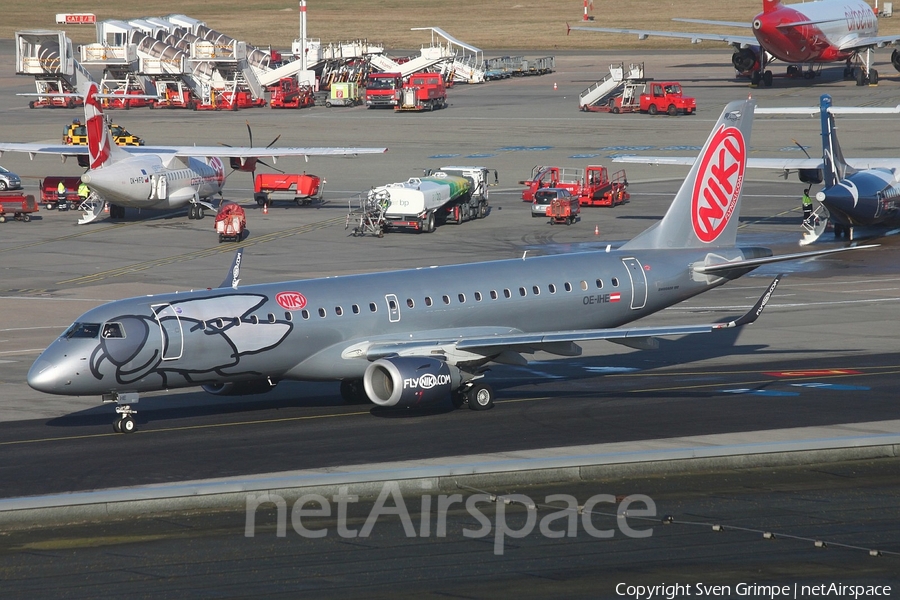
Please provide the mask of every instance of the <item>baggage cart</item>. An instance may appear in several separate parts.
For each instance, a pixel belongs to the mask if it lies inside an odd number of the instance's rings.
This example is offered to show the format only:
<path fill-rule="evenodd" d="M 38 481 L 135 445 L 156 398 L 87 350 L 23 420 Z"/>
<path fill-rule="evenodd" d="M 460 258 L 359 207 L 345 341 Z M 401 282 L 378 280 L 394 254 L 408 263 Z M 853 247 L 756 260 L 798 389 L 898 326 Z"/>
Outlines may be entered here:
<path fill-rule="evenodd" d="M 39 212 L 39 206 L 33 195 L 28 195 L 17 192 L 0 192 L 0 223 L 5 222 L 12 215 L 15 220 L 27 222 L 31 220 L 31 213 Z"/>
<path fill-rule="evenodd" d="M 228 202 L 220 206 L 215 218 L 215 229 L 218 235 L 219 243 L 226 241 L 232 241 L 237 242 L 241 241 L 244 230 L 246 226 L 246 221 L 244 209 L 238 204 L 232 202 Z"/>

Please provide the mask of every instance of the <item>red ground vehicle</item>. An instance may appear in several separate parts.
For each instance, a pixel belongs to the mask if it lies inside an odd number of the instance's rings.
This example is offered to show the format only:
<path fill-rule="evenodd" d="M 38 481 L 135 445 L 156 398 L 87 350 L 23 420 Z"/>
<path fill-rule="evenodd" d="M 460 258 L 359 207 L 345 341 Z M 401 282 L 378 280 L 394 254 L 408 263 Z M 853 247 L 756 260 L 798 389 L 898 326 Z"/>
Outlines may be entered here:
<path fill-rule="evenodd" d="M 518 182 L 528 187 L 522 192 L 522 200 L 528 202 L 533 201 L 535 192 L 543 188 L 564 188 L 577 197 L 581 206 L 614 206 L 625 203 L 630 197 L 627 191 L 628 182 L 624 170 L 617 171 L 610 179 L 606 166 L 592 165 L 584 169 L 549 166 L 537 166 L 532 169 L 531 179 Z"/>
<path fill-rule="evenodd" d="M 397 91 L 403 87 L 402 77 L 400 73 L 395 73 L 386 72 L 382 73 L 369 73 L 366 78 L 365 103 L 368 108 L 388 108 L 396 106 L 398 99 L 396 96 Z"/>
<path fill-rule="evenodd" d="M 446 107 L 446 88 L 442 75 L 438 73 L 418 73 L 411 76 L 398 92 L 397 102 L 394 106 L 394 111 L 429 111 Z"/>
<path fill-rule="evenodd" d="M 314 96 L 313 89 L 308 85 L 299 85 L 297 79 L 293 77 L 281 78 L 278 83 L 268 89 L 271 92 L 269 104 L 271 108 L 302 108 L 314 105 Z"/>
<path fill-rule="evenodd" d="M 103 99 L 103 106 L 107 109 L 126 109 L 152 106 L 154 101 L 147 98 L 132 98 L 129 96 L 140 96 L 145 95 L 144 90 L 131 89 L 133 90 L 115 90 L 108 93 L 121 97 Z"/>
<path fill-rule="evenodd" d="M 299 205 L 311 204 L 315 200 L 321 200 L 326 182 L 316 175 L 304 174 L 293 174 L 273 173 L 257 174 L 254 181 L 254 199 L 258 205 L 270 204 L 274 200 L 278 199 L 293 200 Z"/>
<path fill-rule="evenodd" d="M 570 225 L 576 221 L 580 212 L 580 204 L 576 196 L 561 198 L 556 198 L 552 200 L 547 210 L 547 215 L 550 220 L 550 224 L 563 224 Z"/>
<path fill-rule="evenodd" d="M 244 230 L 246 226 L 246 221 L 244 209 L 238 204 L 231 202 L 225 202 L 219 209 L 215 218 L 215 229 L 218 235 L 219 242 L 230 240 L 237 242 L 241 241 Z"/>
<path fill-rule="evenodd" d="M 78 187 L 81 181 L 80 176 L 69 177 L 63 176 L 48 176 L 43 179 L 40 184 L 41 192 L 41 202 L 49 211 L 58 208 L 61 210 L 77 207 L 80 202 L 77 192 Z M 66 188 L 66 198 L 67 202 L 65 206 L 58 206 L 59 202 L 58 193 L 58 185 L 61 180 Z"/>
<path fill-rule="evenodd" d="M 196 111 L 207 110 L 234 110 L 266 106 L 266 101 L 262 98 L 254 99 L 250 93 L 245 91 L 224 91 L 211 94 L 211 99 L 209 104 L 203 104 L 198 102 L 194 102 L 192 109 Z"/>
<path fill-rule="evenodd" d="M 33 195 L 27 195 L 18 191 L 5 191 L 0 193 L 0 223 L 5 222 L 11 213 L 16 221 L 21 221 L 28 222 L 31 218 L 30 214 L 39 211 L 39 207 Z"/>
<path fill-rule="evenodd" d="M 651 82 L 649 92 L 640 95 L 640 112 L 652 115 L 663 113 L 673 116 L 680 114 L 688 115 L 696 113 L 696 98 L 683 96 L 681 84 L 674 82 Z"/>

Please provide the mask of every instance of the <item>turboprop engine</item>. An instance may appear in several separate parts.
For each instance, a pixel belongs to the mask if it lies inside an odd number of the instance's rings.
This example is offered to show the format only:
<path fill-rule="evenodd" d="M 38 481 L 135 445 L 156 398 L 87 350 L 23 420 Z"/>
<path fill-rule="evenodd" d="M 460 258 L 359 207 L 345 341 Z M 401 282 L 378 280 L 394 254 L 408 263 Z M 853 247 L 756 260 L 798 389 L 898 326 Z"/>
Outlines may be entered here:
<path fill-rule="evenodd" d="M 220 396 L 238 396 L 265 393 L 273 389 L 277 383 L 266 379 L 241 382 L 234 382 L 207 384 L 203 385 L 202 389 L 208 393 Z"/>
<path fill-rule="evenodd" d="M 451 391 L 457 389 L 461 383 L 459 370 L 438 359 L 421 357 L 393 357 L 376 360 L 368 366 L 363 378 L 363 382 L 366 394 L 371 401 L 379 406 L 404 408 L 421 406 L 448 399 Z"/>

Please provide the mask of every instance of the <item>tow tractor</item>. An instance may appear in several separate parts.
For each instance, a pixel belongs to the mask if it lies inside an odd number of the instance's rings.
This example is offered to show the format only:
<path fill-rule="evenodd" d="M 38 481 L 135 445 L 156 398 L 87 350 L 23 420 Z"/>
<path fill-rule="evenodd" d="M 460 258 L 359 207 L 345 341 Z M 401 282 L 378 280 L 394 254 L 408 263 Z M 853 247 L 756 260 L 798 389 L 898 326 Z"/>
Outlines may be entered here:
<path fill-rule="evenodd" d="M 613 207 L 627 202 L 631 197 L 627 191 L 628 181 L 624 170 L 617 171 L 610 177 L 607 168 L 599 165 L 592 165 L 584 169 L 553 166 L 535 166 L 532 170 L 531 179 L 518 182 L 526 187 L 522 193 L 522 201 L 532 202 L 536 191 L 543 188 L 561 188 L 569 190 L 572 195 L 577 197 L 581 206 L 606 206 Z"/>
<path fill-rule="evenodd" d="M 610 112 L 614 114 L 637 112 L 650 115 L 663 114 L 674 116 L 681 114 L 687 115 L 696 114 L 696 98 L 685 96 L 679 82 L 654 82 L 650 79 L 627 79 L 621 82 L 622 92 L 610 98 L 606 103 L 581 105 L 581 110 L 592 112 Z"/>

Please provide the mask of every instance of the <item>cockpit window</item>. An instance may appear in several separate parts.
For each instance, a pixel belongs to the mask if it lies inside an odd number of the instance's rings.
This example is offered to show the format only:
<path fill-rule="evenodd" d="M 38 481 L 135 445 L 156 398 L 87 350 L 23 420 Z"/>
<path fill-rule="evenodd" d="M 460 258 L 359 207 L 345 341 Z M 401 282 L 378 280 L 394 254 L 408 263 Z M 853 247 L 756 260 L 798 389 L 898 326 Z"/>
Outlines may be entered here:
<path fill-rule="evenodd" d="M 97 338 L 100 331 L 100 324 L 94 323 L 82 323 L 76 322 L 61 336 L 66 339 L 79 338 Z"/>
<path fill-rule="evenodd" d="M 107 339 L 114 338 L 123 338 L 125 337 L 123 329 L 120 323 L 115 323 L 111 322 L 104 325 L 102 331 L 102 337 Z"/>

